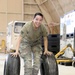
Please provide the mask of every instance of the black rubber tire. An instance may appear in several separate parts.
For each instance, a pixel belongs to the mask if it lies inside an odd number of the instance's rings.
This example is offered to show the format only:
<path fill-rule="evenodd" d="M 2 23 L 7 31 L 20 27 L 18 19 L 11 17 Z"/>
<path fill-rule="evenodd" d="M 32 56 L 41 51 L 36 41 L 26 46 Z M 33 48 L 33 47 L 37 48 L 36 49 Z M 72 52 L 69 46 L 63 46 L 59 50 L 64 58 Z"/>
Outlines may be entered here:
<path fill-rule="evenodd" d="M 19 56 L 15 57 L 12 57 L 11 54 L 8 54 L 5 61 L 4 66 L 4 75 L 20 75 L 20 57 Z"/>
<path fill-rule="evenodd" d="M 52 53 L 51 57 L 50 55 L 42 55 L 41 58 L 41 68 L 40 69 L 41 75 L 58 75 L 58 65 L 56 61 L 55 57 Z"/>

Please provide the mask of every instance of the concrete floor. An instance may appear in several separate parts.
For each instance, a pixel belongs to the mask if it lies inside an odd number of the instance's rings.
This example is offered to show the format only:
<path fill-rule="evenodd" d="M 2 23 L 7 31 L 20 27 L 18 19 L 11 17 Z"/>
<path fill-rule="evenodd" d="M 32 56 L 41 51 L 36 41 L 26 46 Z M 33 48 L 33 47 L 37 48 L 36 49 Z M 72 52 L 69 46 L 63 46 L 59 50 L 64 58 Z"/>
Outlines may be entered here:
<path fill-rule="evenodd" d="M 59 71 L 59 75 L 75 75 L 75 67 L 71 66 L 58 65 Z M 4 67 L 4 62 L 7 54 L 0 53 L 0 75 L 3 75 Z M 24 75 L 24 71 L 23 64 L 24 66 L 23 60 L 22 58 L 21 61 L 21 70 L 20 75 Z"/>

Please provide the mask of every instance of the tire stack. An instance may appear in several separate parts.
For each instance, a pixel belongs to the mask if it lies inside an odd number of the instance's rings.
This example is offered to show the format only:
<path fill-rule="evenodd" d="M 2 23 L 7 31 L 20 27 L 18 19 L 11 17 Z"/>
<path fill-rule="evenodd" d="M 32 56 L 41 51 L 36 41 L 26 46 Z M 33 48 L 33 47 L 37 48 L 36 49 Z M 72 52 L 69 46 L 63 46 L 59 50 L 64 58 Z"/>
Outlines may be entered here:
<path fill-rule="evenodd" d="M 54 55 L 58 53 L 60 50 L 60 34 L 49 34 L 47 38 L 48 38 L 48 50 L 54 53 Z M 44 42 L 42 37 L 42 47 L 44 51 Z"/>

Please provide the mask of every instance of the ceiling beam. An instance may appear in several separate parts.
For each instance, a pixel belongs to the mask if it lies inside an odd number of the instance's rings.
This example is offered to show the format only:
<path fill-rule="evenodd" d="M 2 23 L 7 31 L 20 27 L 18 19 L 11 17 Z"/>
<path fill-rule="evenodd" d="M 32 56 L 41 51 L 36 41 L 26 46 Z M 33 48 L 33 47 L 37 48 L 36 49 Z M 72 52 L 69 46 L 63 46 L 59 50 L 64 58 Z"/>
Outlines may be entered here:
<path fill-rule="evenodd" d="M 49 13 L 47 8 L 46 8 L 44 4 L 45 3 L 41 4 L 40 0 L 35 0 L 38 5 L 39 8 L 43 14 L 45 19 L 48 25 L 52 20 L 52 19 Z M 46 2 L 47 2 L 47 1 L 46 0 Z"/>

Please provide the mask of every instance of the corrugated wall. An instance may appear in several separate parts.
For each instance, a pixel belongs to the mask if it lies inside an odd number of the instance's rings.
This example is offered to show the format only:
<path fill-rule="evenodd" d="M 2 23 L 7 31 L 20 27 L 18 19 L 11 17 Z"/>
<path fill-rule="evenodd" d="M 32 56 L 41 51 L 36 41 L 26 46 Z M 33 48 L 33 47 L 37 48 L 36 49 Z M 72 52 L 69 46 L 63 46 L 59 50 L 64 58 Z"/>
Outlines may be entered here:
<path fill-rule="evenodd" d="M 6 31 L 7 25 L 10 21 L 18 20 L 22 20 L 23 19 L 22 14 L 22 0 L 0 0 L 0 41 L 3 39 L 7 40 L 6 39 L 6 33 L 7 29 Z"/>

